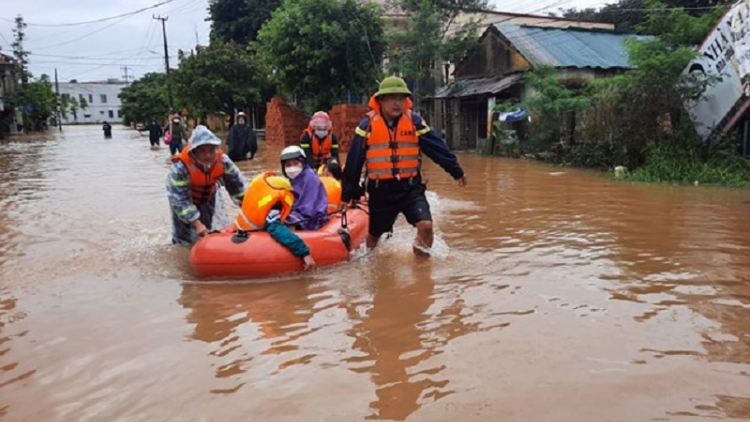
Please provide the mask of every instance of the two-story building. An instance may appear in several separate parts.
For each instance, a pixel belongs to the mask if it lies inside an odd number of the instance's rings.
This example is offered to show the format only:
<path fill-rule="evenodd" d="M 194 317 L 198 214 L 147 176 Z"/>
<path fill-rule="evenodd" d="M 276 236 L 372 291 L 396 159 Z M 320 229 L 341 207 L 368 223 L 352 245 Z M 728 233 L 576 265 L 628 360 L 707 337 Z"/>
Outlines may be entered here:
<path fill-rule="evenodd" d="M 94 82 L 74 83 L 59 83 L 59 89 L 60 95 L 75 98 L 79 108 L 74 113 L 70 107 L 66 110 L 62 119 L 62 124 L 99 123 L 106 121 L 111 122 L 115 121 L 120 122 L 122 118 L 121 105 L 119 95 L 122 90 L 128 84 L 121 82 Z"/>

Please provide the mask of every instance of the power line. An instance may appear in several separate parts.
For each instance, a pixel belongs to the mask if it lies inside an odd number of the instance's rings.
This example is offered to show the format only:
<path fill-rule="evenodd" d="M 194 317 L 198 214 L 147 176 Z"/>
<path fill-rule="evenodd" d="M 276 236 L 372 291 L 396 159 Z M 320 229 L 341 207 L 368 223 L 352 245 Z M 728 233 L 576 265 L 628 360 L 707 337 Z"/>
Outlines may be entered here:
<path fill-rule="evenodd" d="M 177 0 L 166 0 L 159 3 L 143 8 L 133 11 L 117 15 L 99 19 L 88 21 L 70 23 L 56 24 L 46 24 L 32 23 L 26 22 L 26 24 L 30 26 L 51 27 L 61 27 L 85 25 L 95 23 L 103 22 L 116 19 L 123 17 L 127 17 L 143 12 L 147 10 L 153 9 L 172 2 Z M 15 20 L 3 17 L 0 17 L 0 19 L 5 20 L 11 22 Z"/>
<path fill-rule="evenodd" d="M 0 34 L 0 39 L 1 37 L 9 48 L 11 45 L 11 43 L 7 41 L 7 40 L 2 33 L 1 31 Z"/>
<path fill-rule="evenodd" d="M 155 67 L 155 64 L 140 64 L 133 62 L 129 62 L 125 63 L 122 59 L 117 59 L 116 61 L 110 62 L 78 62 L 56 61 L 58 60 L 50 61 L 33 61 L 34 65 L 47 64 L 78 66 L 107 65 L 112 65 L 134 67 Z"/>
<path fill-rule="evenodd" d="M 93 56 L 89 57 L 75 56 L 46 55 L 37 54 L 31 54 L 31 56 L 36 56 L 46 58 L 57 58 L 69 60 L 99 60 L 104 59 L 102 60 L 112 59 L 112 57 L 103 57 Z M 137 60 L 163 60 L 163 57 L 145 57 Z M 144 52 L 148 51 L 147 48 L 139 51 Z M 75 61 L 72 63 L 76 63 Z"/>
<path fill-rule="evenodd" d="M 85 34 L 77 38 L 67 41 L 56 44 L 46 46 L 42 47 L 34 47 L 33 50 L 44 50 L 72 43 L 100 32 L 106 29 L 108 29 L 117 24 L 133 16 L 129 15 L 124 17 L 123 17 L 116 21 L 108 25 L 91 32 Z"/>

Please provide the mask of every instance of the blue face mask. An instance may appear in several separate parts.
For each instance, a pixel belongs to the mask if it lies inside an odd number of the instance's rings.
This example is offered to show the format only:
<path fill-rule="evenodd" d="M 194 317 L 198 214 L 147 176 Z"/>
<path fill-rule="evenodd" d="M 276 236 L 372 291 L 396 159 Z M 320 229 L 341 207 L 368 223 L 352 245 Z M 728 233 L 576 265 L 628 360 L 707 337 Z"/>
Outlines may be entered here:
<path fill-rule="evenodd" d="M 315 135 L 320 138 L 325 138 L 328 134 L 328 130 L 315 130 Z"/>

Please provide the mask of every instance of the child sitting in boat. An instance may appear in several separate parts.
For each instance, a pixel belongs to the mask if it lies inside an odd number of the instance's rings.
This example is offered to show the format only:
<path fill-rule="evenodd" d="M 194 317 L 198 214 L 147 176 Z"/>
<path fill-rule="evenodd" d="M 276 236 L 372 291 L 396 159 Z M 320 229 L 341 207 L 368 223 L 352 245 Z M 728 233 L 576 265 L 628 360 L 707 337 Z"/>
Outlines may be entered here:
<path fill-rule="evenodd" d="M 341 205 L 341 183 L 342 169 L 337 159 L 332 157 L 328 159 L 325 163 L 321 165 L 317 172 L 326 190 L 328 198 L 328 212 L 331 213 L 337 211 Z"/>
<path fill-rule="evenodd" d="M 291 180 L 291 184 L 297 197 L 288 219 L 287 223 L 293 225 L 302 230 L 318 230 L 329 221 L 328 209 L 328 196 L 324 184 L 313 170 L 308 166 L 305 153 L 299 146 L 288 146 L 281 151 L 280 160 L 283 174 Z"/>
<path fill-rule="evenodd" d="M 338 181 L 342 179 L 343 170 L 337 158 L 331 157 L 323 164 L 317 169 L 317 174 L 322 177 L 331 177 Z"/>
<path fill-rule="evenodd" d="M 284 224 L 292 211 L 295 201 L 295 197 L 291 183 L 286 178 L 267 172 L 256 177 L 251 181 L 244 198 L 241 211 L 236 220 L 235 225 L 240 229 L 245 231 L 258 230 L 266 231 L 278 242 L 287 248 L 295 255 L 303 259 L 305 270 L 311 269 L 316 265 L 309 248 L 301 238 L 294 233 Z"/>

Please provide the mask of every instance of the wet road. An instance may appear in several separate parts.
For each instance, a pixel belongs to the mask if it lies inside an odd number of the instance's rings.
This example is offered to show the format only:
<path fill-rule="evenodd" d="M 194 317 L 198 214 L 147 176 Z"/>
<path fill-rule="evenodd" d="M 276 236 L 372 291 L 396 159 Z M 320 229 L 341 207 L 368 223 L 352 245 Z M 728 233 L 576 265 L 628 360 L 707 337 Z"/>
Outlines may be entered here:
<path fill-rule="evenodd" d="M 459 155 L 471 183 L 462 191 L 436 166 L 427 165 L 431 202 L 439 234 L 433 260 L 420 262 L 411 255 L 412 229 L 401 219 L 393 238 L 357 260 L 303 274 L 254 283 L 218 283 L 193 279 L 185 250 L 169 245 L 169 217 L 164 185 L 168 163 L 168 150 L 150 151 L 146 137 L 117 126 L 112 140 L 103 140 L 99 127 L 69 127 L 64 131 L 0 141 L 0 176 L 0 421 L 349 421 L 372 420 L 447 421 L 676 421 L 750 419 L 750 191 L 622 184 L 591 172 L 550 167 L 538 163 Z M 277 165 L 277 152 L 261 143 L 260 160 L 239 164 L 247 177 Z"/>

